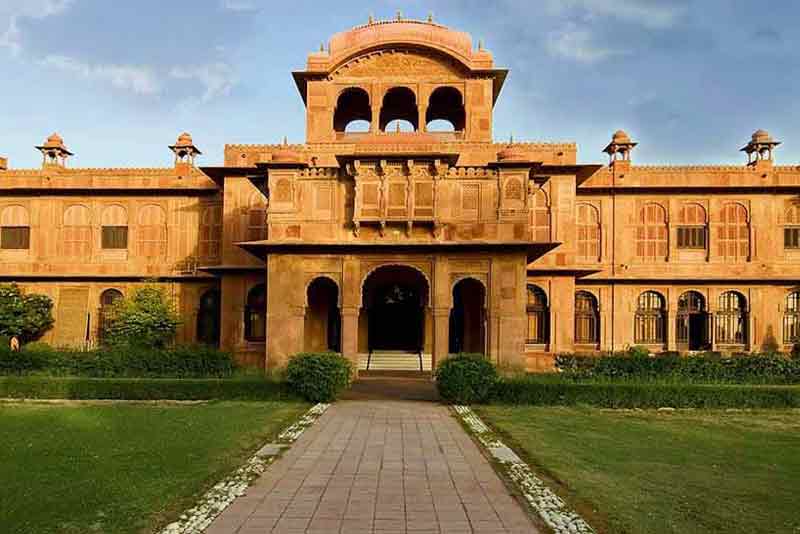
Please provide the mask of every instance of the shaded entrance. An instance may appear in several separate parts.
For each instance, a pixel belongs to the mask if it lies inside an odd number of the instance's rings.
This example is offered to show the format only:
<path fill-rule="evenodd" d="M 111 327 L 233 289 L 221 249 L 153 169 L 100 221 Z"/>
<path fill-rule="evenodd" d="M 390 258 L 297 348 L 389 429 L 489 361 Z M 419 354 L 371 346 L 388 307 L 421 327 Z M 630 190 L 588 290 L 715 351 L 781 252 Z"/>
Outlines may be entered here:
<path fill-rule="evenodd" d="M 338 304 L 338 287 L 334 281 L 326 277 L 317 277 L 309 285 L 307 291 L 307 305 L 305 319 L 305 350 L 312 352 L 340 352 L 341 322 Z"/>
<path fill-rule="evenodd" d="M 707 312 L 705 299 L 701 294 L 695 291 L 689 291 L 682 294 L 679 298 L 676 331 L 676 342 L 682 350 L 705 350 L 710 348 L 709 316 Z"/>
<path fill-rule="evenodd" d="M 204 292 L 200 299 L 196 322 L 197 342 L 214 347 L 218 347 L 220 342 L 220 319 L 221 315 L 220 296 L 219 290 L 214 289 Z"/>
<path fill-rule="evenodd" d="M 360 318 L 359 333 L 361 350 L 367 354 L 367 363 L 361 367 L 375 368 L 373 364 L 381 364 L 382 369 L 398 369 L 419 370 L 422 365 L 422 355 L 425 351 L 427 306 L 429 291 L 428 282 L 422 273 L 412 267 L 396 265 L 379 267 L 369 275 L 363 284 L 363 305 Z"/>
<path fill-rule="evenodd" d="M 449 325 L 449 352 L 453 354 L 462 353 L 476 353 L 485 354 L 485 325 L 486 321 L 485 304 L 485 288 L 481 282 L 473 278 L 466 278 L 459 281 L 453 288 L 453 307 L 451 311 Z"/>

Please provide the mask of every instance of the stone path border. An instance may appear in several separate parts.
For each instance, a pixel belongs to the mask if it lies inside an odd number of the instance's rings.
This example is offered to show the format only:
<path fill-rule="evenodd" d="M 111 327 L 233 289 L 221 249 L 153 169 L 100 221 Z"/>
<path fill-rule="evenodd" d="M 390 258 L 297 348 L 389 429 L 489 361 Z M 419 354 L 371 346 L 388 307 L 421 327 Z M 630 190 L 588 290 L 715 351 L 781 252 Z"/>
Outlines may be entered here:
<path fill-rule="evenodd" d="M 547 486 L 517 454 L 500 440 L 469 406 L 458 405 L 453 407 L 456 414 L 494 460 L 500 465 L 503 472 L 517 487 L 530 505 L 556 534 L 590 534 L 595 532 L 588 523 L 575 512 L 569 509 L 566 503 Z"/>
<path fill-rule="evenodd" d="M 223 512 L 237 497 L 243 495 L 250 484 L 261 475 L 274 460 L 288 447 L 327 410 L 330 405 L 321 403 L 312 407 L 294 423 L 281 432 L 275 441 L 264 445 L 242 466 L 207 491 L 195 506 L 183 513 L 178 520 L 164 527 L 158 534 L 198 534 L 203 532 L 219 514 Z"/>

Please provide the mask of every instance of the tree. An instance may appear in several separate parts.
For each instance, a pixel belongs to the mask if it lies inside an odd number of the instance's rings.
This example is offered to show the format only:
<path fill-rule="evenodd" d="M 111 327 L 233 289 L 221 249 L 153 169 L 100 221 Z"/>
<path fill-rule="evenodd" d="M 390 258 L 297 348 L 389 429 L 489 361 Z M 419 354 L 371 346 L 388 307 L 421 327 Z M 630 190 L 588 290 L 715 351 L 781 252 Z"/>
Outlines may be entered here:
<path fill-rule="evenodd" d="M 173 341 L 177 328 L 181 322 L 172 301 L 159 286 L 148 284 L 133 291 L 130 296 L 119 300 L 112 305 L 104 324 L 103 341 L 111 345 L 131 345 L 156 348 L 163 348 Z"/>
<path fill-rule="evenodd" d="M 14 282 L 10 284 L 0 284 L 0 335 L 8 338 L 16 336 L 23 343 L 37 340 L 53 325 L 54 321 L 52 314 L 53 302 L 48 296 L 39 294 L 24 294 Z"/>

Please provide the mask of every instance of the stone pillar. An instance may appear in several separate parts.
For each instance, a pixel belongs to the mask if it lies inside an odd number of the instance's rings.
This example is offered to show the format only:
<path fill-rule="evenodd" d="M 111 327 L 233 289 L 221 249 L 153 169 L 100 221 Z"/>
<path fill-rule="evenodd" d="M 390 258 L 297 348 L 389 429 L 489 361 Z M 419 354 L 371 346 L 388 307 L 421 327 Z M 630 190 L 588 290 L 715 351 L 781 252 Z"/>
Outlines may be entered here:
<path fill-rule="evenodd" d="M 427 105 L 423 104 L 418 104 L 418 131 L 423 132 L 427 131 L 426 122 L 427 109 Z"/>
<path fill-rule="evenodd" d="M 677 351 L 677 338 L 676 336 L 677 332 L 677 312 L 671 307 L 667 314 L 667 322 L 666 326 L 667 334 L 667 351 Z"/>
<path fill-rule="evenodd" d="M 347 306 L 341 309 L 342 328 L 341 337 L 341 347 L 342 355 L 346 357 L 352 364 L 357 376 L 359 363 L 358 348 L 358 331 L 359 307 Z"/>
<path fill-rule="evenodd" d="M 448 357 L 449 349 L 449 326 L 450 308 L 433 308 L 434 335 L 434 343 L 432 359 L 434 368 Z"/>

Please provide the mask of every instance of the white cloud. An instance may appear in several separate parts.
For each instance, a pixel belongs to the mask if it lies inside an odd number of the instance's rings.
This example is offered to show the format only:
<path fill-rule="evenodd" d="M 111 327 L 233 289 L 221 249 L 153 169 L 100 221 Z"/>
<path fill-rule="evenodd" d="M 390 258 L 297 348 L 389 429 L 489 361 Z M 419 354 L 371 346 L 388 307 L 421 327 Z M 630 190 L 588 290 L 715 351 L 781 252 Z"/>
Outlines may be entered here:
<path fill-rule="evenodd" d="M 238 80 L 231 65 L 221 62 L 216 62 L 202 65 L 187 67 L 173 67 L 169 74 L 172 78 L 186 80 L 194 80 L 200 83 L 204 88 L 204 92 L 200 99 L 201 102 L 207 102 L 217 97 L 228 95 Z"/>
<path fill-rule="evenodd" d="M 687 11 L 685 6 L 655 2 L 651 0 L 549 0 L 548 7 L 552 13 L 561 14 L 570 11 L 579 11 L 589 18 L 604 17 L 611 17 L 637 24 L 652 29 L 660 29 L 672 27 Z"/>
<path fill-rule="evenodd" d="M 8 49 L 12 56 L 17 56 L 20 54 L 22 45 L 21 42 L 21 34 L 18 27 L 16 17 L 11 17 L 9 20 L 9 24 L 6 31 L 0 36 L 0 48 L 4 48 Z"/>
<path fill-rule="evenodd" d="M 252 1 L 248 0 L 221 0 L 220 4 L 222 8 L 227 10 L 234 11 L 242 12 L 253 11 L 257 11 L 258 7 Z"/>
<path fill-rule="evenodd" d="M 551 55 L 584 63 L 593 63 L 605 60 L 612 56 L 621 54 L 621 51 L 610 48 L 594 43 L 592 33 L 584 28 L 580 28 L 573 23 L 568 23 L 563 29 L 550 32 L 547 37 L 546 48 Z"/>
<path fill-rule="evenodd" d="M 73 0 L 0 0 L 0 28 L 5 27 L 5 31 L 0 32 L 0 49 L 5 48 L 14 56 L 19 56 L 22 50 L 22 33 L 19 27 L 19 18 L 40 19 L 59 14 L 65 11 Z"/>
<path fill-rule="evenodd" d="M 92 65 L 71 57 L 60 55 L 48 55 L 38 63 L 42 65 L 73 74 L 89 80 L 96 80 L 108 83 L 119 89 L 128 90 L 141 95 L 150 95 L 159 94 L 161 87 L 157 77 L 151 68 L 144 66 L 104 64 Z"/>

